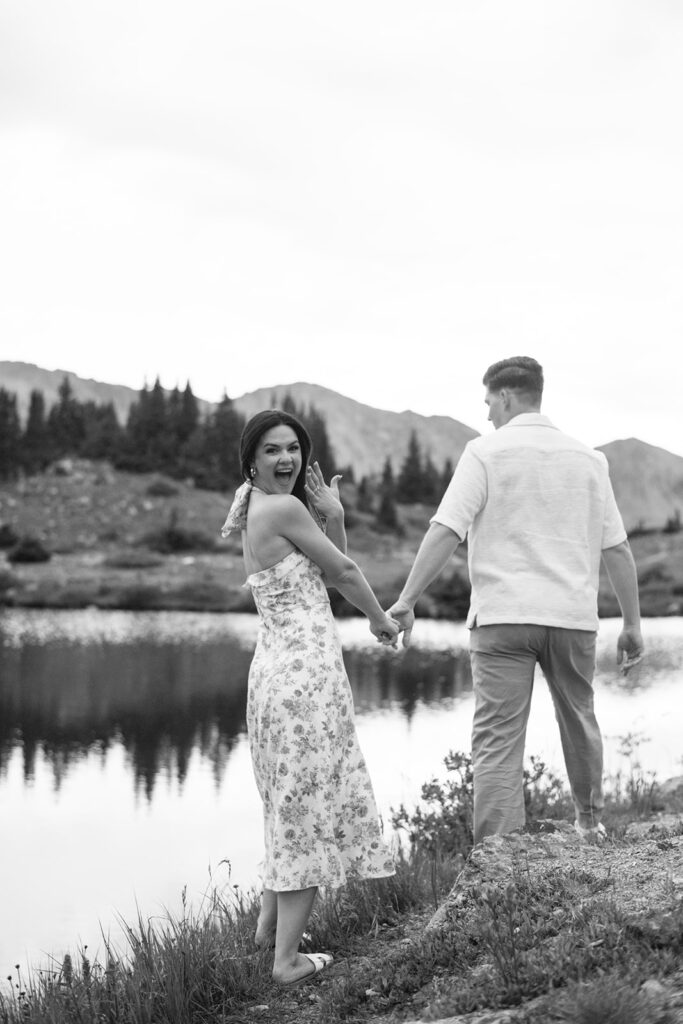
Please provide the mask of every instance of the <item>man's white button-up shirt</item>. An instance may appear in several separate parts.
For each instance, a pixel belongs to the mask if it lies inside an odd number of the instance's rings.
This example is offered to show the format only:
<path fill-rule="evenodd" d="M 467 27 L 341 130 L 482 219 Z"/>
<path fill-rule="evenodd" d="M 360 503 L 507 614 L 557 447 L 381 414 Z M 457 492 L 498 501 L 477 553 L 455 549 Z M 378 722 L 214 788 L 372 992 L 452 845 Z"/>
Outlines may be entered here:
<path fill-rule="evenodd" d="M 468 536 L 468 559 L 472 593 L 467 624 L 528 623 L 589 630 L 598 629 L 597 598 L 601 550 L 623 543 L 626 534 L 610 482 L 606 456 L 559 431 L 546 416 L 536 413 L 519 414 L 493 433 L 468 442 L 440 505 L 431 521 L 447 526 L 462 539 Z"/>

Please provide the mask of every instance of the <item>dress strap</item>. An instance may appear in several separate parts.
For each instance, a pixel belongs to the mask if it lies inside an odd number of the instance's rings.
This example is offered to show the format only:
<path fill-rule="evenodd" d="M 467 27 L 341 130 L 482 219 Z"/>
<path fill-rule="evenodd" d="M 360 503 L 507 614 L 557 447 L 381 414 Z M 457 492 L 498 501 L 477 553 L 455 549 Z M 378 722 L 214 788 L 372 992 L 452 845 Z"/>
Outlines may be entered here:
<path fill-rule="evenodd" d="M 245 530 L 250 495 L 253 488 L 251 481 L 245 481 L 237 490 L 221 532 L 221 537 L 227 537 L 231 532 Z"/>

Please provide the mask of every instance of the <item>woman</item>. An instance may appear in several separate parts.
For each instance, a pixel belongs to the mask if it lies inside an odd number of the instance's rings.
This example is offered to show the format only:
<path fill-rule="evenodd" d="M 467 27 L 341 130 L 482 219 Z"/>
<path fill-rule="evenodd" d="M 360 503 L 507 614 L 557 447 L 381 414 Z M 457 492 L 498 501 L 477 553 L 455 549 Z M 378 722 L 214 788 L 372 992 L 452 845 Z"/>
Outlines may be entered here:
<path fill-rule="evenodd" d="M 311 440 L 298 419 L 277 409 L 256 414 L 246 425 L 240 441 L 241 469 L 246 482 L 238 490 L 222 534 L 241 529 L 246 574 L 261 619 L 257 645 L 250 671 L 247 719 L 253 766 L 264 809 L 265 857 L 263 865 L 263 895 L 256 935 L 257 946 L 275 946 L 273 979 L 283 986 L 297 985 L 314 976 L 333 960 L 328 954 L 301 954 L 298 950 L 319 885 L 337 887 L 350 875 L 359 878 L 385 877 L 394 873 L 393 861 L 381 834 L 372 787 L 355 732 L 352 697 L 326 587 L 334 586 L 369 619 L 371 631 L 381 643 L 396 645 L 397 625 L 385 614 L 356 563 L 347 557 L 342 503 L 338 499 L 338 475 L 328 488 L 317 464 L 310 468 Z"/>

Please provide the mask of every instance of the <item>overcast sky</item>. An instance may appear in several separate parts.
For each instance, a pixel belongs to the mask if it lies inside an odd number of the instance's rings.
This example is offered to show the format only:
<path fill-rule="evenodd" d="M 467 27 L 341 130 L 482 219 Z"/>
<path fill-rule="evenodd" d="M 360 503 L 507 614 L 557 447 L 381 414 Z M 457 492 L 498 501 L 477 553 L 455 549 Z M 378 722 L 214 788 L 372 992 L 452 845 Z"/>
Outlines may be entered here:
<path fill-rule="evenodd" d="M 0 355 L 136 388 L 159 375 L 165 387 L 190 380 L 196 394 L 208 399 L 301 380 L 320 384 L 378 408 L 450 415 L 486 432 L 481 375 L 490 362 L 514 354 L 534 354 L 547 370 L 545 411 L 561 426 L 594 445 L 633 435 L 683 455 L 683 416 L 678 392 L 683 376 L 683 6 L 674 0 L 537 0 L 413 0 L 298 0 L 2 0 L 0 21 Z"/>

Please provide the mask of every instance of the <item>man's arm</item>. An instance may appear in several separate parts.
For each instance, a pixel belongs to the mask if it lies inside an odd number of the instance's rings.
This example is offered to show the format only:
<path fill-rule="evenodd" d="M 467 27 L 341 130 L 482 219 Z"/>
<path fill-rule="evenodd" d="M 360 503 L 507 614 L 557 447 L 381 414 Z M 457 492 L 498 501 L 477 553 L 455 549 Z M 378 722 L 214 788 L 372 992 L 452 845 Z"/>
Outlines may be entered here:
<path fill-rule="evenodd" d="M 399 598 L 388 611 L 388 615 L 397 621 L 403 630 L 402 642 L 404 647 L 408 647 L 415 617 L 413 609 L 416 602 L 423 592 L 445 567 L 457 547 L 461 542 L 461 538 L 450 528 L 436 522 L 431 524 L 421 543 L 408 577 Z"/>
<path fill-rule="evenodd" d="M 610 582 L 618 601 L 623 616 L 623 627 L 617 642 L 617 662 L 621 667 L 625 675 L 636 660 L 640 660 L 644 647 L 640 625 L 640 610 L 636 567 L 628 540 L 617 545 L 603 550 L 602 557 Z"/>

